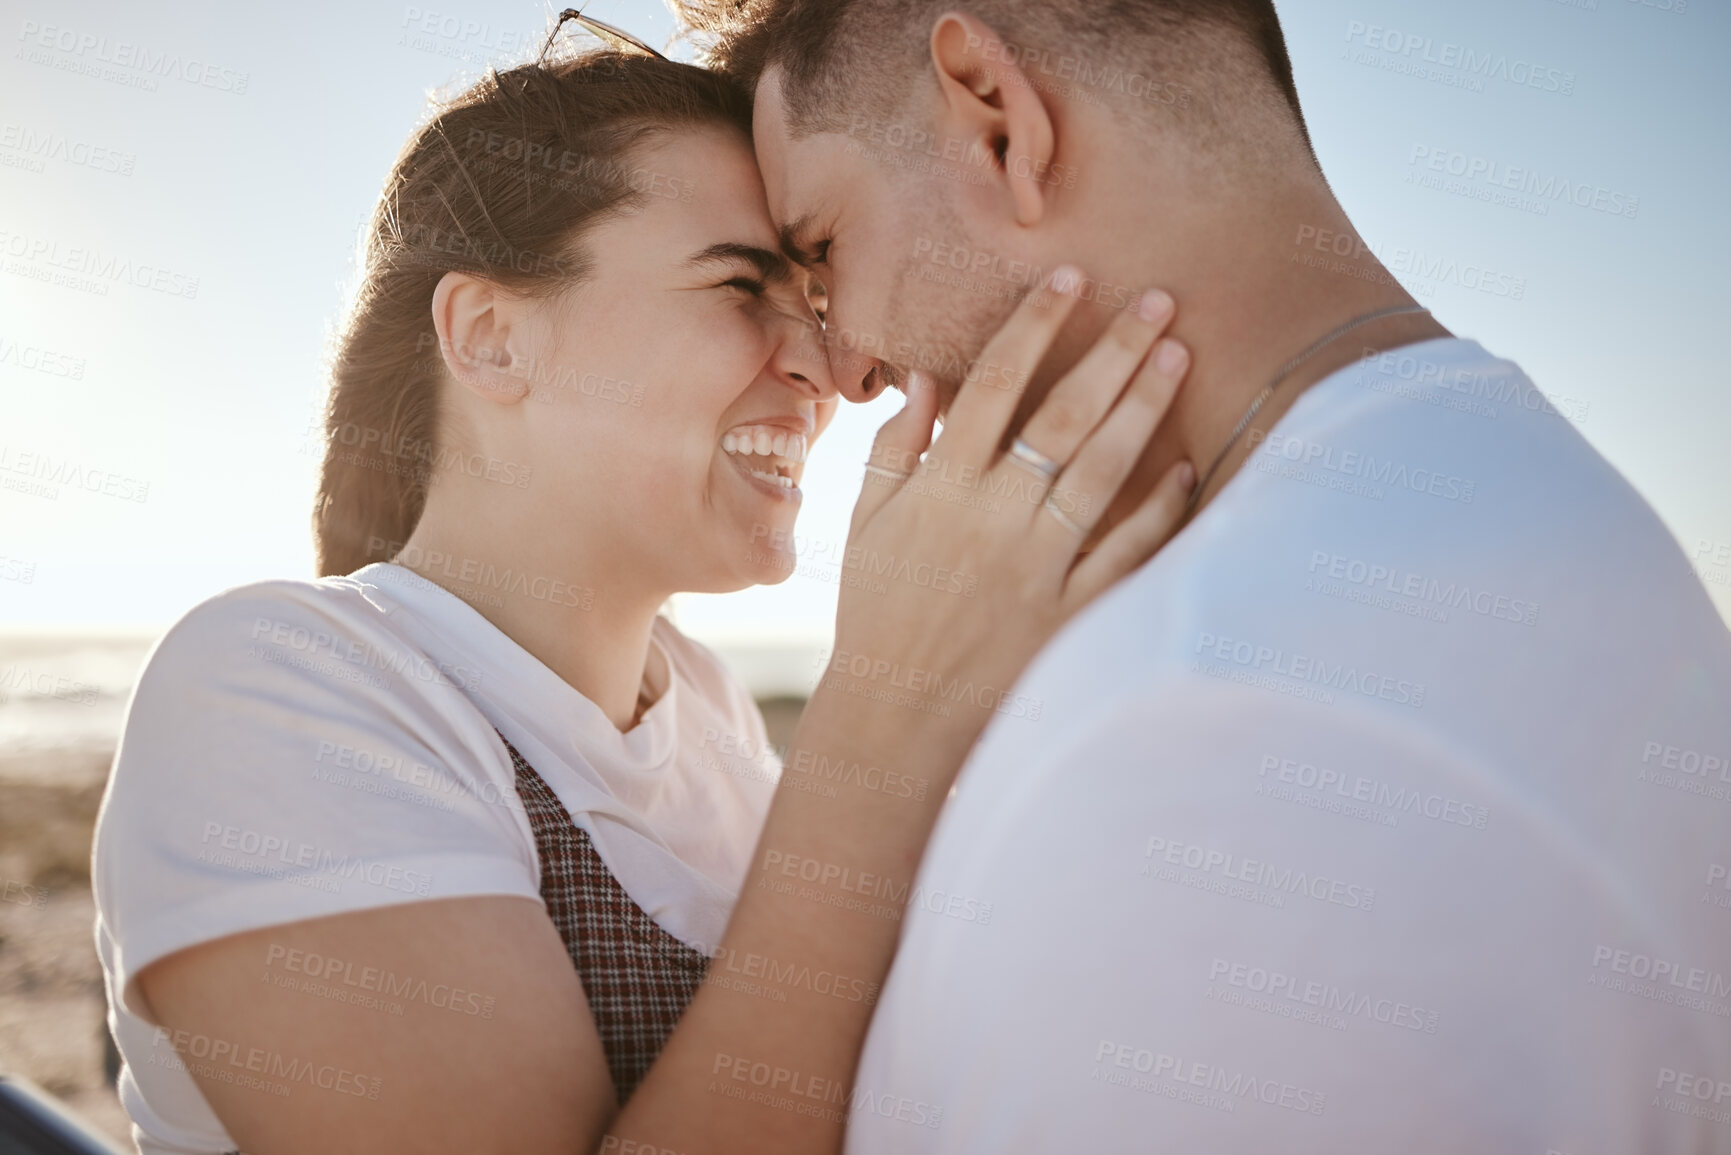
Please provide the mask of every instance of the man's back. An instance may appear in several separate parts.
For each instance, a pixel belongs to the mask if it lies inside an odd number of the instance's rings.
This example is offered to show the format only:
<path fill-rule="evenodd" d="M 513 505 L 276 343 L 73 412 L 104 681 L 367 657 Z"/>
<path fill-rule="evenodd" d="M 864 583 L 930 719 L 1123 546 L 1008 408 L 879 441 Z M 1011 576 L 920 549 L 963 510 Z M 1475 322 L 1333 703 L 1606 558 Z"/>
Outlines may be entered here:
<path fill-rule="evenodd" d="M 1031 667 L 1017 693 L 1039 703 L 1039 719 L 1001 718 L 981 742 L 935 834 L 860 1071 L 850 1151 L 1458 1151 L 1606 1152 L 1731 1150 L 1731 640 L 1675 544 L 1644 503 L 1515 369 L 1467 341 L 1428 341 L 1345 369 L 1308 390 L 1194 525 L 1150 564 L 1074 622 Z"/>

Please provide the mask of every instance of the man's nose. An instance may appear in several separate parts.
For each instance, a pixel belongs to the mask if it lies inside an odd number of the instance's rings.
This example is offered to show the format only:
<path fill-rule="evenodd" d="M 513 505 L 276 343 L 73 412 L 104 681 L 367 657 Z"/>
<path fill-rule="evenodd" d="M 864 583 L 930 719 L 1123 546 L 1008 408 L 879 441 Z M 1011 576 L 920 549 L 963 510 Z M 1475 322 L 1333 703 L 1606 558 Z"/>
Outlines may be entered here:
<path fill-rule="evenodd" d="M 815 335 L 826 355 L 830 375 L 839 394 L 850 402 L 865 403 L 882 394 L 889 383 L 893 373 L 882 360 L 866 351 L 868 344 L 840 325 L 832 313 L 826 326 L 816 331 Z"/>

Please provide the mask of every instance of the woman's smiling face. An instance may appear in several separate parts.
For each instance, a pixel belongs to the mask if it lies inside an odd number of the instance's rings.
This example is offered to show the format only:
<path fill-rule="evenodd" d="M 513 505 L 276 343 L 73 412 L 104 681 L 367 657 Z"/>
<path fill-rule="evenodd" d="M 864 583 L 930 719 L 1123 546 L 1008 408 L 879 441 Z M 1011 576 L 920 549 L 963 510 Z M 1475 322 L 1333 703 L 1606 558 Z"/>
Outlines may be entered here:
<path fill-rule="evenodd" d="M 805 454 L 835 413 L 836 395 L 804 272 L 782 256 L 750 145 L 740 133 L 719 126 L 658 135 L 630 154 L 628 181 L 643 193 L 641 209 L 599 223 L 582 237 L 590 269 L 579 284 L 536 311 L 526 366 L 516 368 L 531 390 L 519 404 L 538 499 L 555 504 L 559 516 L 543 521 L 550 533 L 577 531 L 583 543 L 614 543 L 618 564 L 653 590 L 716 592 L 783 580 L 792 570 L 791 544 Z"/>

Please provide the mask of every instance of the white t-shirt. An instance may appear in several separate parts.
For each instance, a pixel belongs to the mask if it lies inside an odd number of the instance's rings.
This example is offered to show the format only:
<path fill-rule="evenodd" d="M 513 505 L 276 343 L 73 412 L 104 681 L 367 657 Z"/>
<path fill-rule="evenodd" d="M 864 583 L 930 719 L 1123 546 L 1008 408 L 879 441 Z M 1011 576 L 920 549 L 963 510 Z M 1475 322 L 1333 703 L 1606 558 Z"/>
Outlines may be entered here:
<path fill-rule="evenodd" d="M 377 563 L 344 578 L 263 583 L 229 591 L 193 609 L 157 644 L 137 685 L 96 831 L 93 879 L 112 1026 L 125 1064 L 119 1091 L 145 1153 L 227 1152 L 234 1147 L 169 1043 L 160 1040 L 132 980 L 150 963 L 195 944 L 272 925 L 419 900 L 479 895 L 539 896 L 541 865 L 501 732 L 547 782 L 629 895 L 670 934 L 705 951 L 720 941 L 781 771 L 753 700 L 712 654 L 658 618 L 652 635 L 648 679 L 658 698 L 635 728 L 621 735 L 601 711 L 455 595 L 398 566 Z"/>
<path fill-rule="evenodd" d="M 1040 705 L 1038 720 L 994 718 L 939 822 L 917 886 L 946 900 L 913 907 L 865 1049 L 847 1148 L 854 1155 L 982 1152 L 1509 1152 L 1620 1155 L 1731 1150 L 1731 641 L 1677 545 L 1646 504 L 1511 365 L 1466 340 L 1425 341 L 1339 371 L 1306 391 L 1209 507 L 1161 554 L 1073 621 L 1027 670 L 1017 694 Z"/>

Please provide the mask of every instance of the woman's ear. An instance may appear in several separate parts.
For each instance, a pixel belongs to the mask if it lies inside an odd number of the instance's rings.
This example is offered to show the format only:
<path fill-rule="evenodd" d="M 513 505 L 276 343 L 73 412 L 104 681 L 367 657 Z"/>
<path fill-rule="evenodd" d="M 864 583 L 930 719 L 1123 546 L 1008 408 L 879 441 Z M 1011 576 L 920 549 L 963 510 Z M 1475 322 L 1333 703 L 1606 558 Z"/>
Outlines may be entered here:
<path fill-rule="evenodd" d="M 1027 228 L 1037 224 L 1044 218 L 1046 188 L 1057 183 L 1053 161 L 1055 138 L 1052 118 L 1031 80 L 1013 60 L 1017 52 L 990 27 L 968 12 L 952 11 L 941 15 L 932 29 L 930 48 L 935 71 L 951 122 L 969 141 L 982 141 L 1001 167 L 1015 205 L 1017 223 Z"/>
<path fill-rule="evenodd" d="M 443 275 L 435 289 L 432 304 L 432 317 L 444 363 L 455 381 L 480 397 L 503 404 L 516 403 L 529 393 L 533 360 L 512 350 L 523 343 L 524 331 L 527 320 L 522 299 L 506 294 L 500 287 L 475 275 L 452 271 Z"/>

